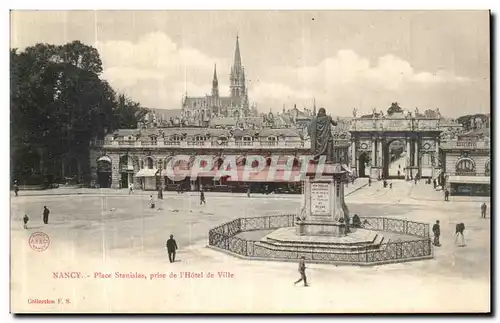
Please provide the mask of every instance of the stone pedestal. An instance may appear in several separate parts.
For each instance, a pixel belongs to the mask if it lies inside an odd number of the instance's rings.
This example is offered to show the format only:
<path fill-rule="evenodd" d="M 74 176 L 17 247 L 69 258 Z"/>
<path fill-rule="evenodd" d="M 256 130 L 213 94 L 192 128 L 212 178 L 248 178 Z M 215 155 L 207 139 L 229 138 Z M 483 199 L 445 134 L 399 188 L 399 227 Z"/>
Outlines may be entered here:
<path fill-rule="evenodd" d="M 381 173 L 382 169 L 381 168 L 376 166 L 372 166 L 370 170 L 370 178 L 374 179 L 378 179 L 381 178 Z"/>
<path fill-rule="evenodd" d="M 338 237 L 345 236 L 348 229 L 344 222 L 349 212 L 344 200 L 344 184 L 347 172 L 342 170 L 340 165 L 326 165 L 322 178 L 317 178 L 315 174 L 307 174 L 303 184 L 304 190 L 302 207 L 302 211 L 296 224 L 296 235 L 323 236 L 333 236 Z"/>

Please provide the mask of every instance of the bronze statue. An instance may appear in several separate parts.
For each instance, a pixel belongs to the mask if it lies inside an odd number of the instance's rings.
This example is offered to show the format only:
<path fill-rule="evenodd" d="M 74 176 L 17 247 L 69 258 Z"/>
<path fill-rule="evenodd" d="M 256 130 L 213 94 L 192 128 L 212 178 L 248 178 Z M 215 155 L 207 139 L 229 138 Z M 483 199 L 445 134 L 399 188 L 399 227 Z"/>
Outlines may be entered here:
<path fill-rule="evenodd" d="M 308 128 L 308 134 L 311 140 L 311 151 L 314 155 L 316 159 L 322 155 L 326 155 L 326 162 L 333 162 L 333 137 L 332 132 L 331 125 L 337 126 L 337 122 L 334 121 L 330 116 L 326 115 L 326 112 L 324 108 L 320 108 L 316 116 L 311 121 Z"/>

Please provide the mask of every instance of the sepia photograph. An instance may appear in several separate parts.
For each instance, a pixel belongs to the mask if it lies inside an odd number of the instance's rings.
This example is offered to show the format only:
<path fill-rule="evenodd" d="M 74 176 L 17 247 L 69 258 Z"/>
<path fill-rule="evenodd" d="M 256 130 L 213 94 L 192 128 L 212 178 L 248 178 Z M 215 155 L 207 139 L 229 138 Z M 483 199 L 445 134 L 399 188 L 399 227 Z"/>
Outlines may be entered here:
<path fill-rule="evenodd" d="M 16 314 L 65 314 L 70 313 L 139 314 L 272 314 L 491 313 L 491 114 L 490 11 L 484 10 L 10 10 L 10 312 Z"/>

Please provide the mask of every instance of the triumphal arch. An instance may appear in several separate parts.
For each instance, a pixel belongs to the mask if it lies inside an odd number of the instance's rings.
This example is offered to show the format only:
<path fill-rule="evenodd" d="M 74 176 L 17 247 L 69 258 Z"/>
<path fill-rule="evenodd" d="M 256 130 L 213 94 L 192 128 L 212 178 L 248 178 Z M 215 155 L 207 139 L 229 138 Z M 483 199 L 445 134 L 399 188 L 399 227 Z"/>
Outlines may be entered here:
<path fill-rule="evenodd" d="M 432 177 L 438 165 L 439 147 L 439 136 L 441 132 L 439 125 L 440 116 L 421 115 L 417 109 L 413 112 L 406 112 L 400 109 L 389 109 L 387 114 L 375 111 L 371 114 L 357 117 L 355 109 L 353 113 L 353 118 L 350 129 L 351 137 L 351 157 L 350 166 L 360 177 L 383 178 L 400 178 L 411 179 L 418 175 L 424 178 Z"/>

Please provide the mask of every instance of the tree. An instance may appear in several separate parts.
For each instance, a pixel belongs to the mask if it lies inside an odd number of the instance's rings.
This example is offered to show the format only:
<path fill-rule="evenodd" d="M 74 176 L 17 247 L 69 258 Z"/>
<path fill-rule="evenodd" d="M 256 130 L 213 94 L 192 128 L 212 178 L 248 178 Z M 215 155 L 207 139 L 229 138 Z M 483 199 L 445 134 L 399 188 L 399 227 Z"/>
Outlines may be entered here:
<path fill-rule="evenodd" d="M 115 112 L 115 126 L 117 129 L 122 128 L 128 129 L 132 129 L 137 127 L 137 122 L 145 117 L 148 112 L 146 108 L 141 107 L 139 103 L 133 101 L 129 98 L 128 98 L 123 94 L 119 94 L 117 101 L 117 106 Z"/>
<path fill-rule="evenodd" d="M 102 137 L 108 132 L 118 127 L 127 128 L 135 128 L 138 119 L 145 114 L 139 103 L 128 100 L 124 106 L 119 107 L 115 92 L 108 83 L 100 79 L 99 75 L 102 71 L 102 64 L 97 49 L 77 41 L 60 46 L 39 44 L 26 48 L 22 53 L 13 48 L 10 53 L 11 63 L 11 161 L 13 175 L 18 179 L 33 176 L 33 174 L 52 174 L 63 178 L 72 159 L 79 162 L 78 173 L 82 167 L 84 173 L 88 174 L 89 146 L 91 140 L 97 137 Z"/>

